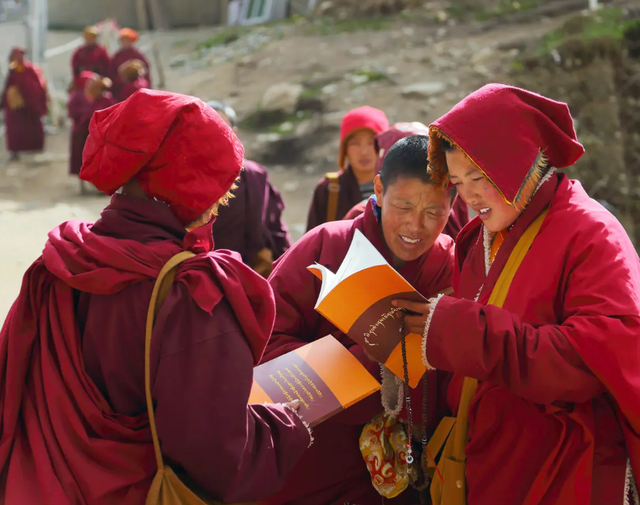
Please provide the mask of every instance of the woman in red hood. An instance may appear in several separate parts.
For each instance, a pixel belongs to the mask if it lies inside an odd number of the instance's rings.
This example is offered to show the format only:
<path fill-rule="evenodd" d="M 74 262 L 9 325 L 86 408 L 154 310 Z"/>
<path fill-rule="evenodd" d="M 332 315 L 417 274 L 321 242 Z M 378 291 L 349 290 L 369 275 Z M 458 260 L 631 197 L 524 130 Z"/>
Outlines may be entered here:
<path fill-rule="evenodd" d="M 449 404 L 458 417 L 448 458 L 440 463 L 443 476 L 435 475 L 431 489 L 435 504 L 506 505 L 600 505 L 638 501 L 634 477 L 640 470 L 640 277 L 639 258 L 622 226 L 609 212 L 587 195 L 580 183 L 554 171 L 574 164 L 585 151 L 578 141 L 567 105 L 525 90 L 491 83 L 468 96 L 430 127 L 429 167 L 434 177 L 456 186 L 459 196 L 479 214 L 457 237 L 454 296 L 444 296 L 421 305 L 399 300 L 397 304 L 420 314 L 404 318 L 409 330 L 424 332 L 425 364 L 456 374 L 449 388 Z M 468 414 L 468 431 L 457 430 L 457 425 L 464 426 Z"/>
<path fill-rule="evenodd" d="M 395 124 L 375 137 L 374 144 L 377 158 L 376 167 L 376 174 L 379 173 L 384 159 L 387 153 L 392 146 L 401 139 L 414 135 L 428 135 L 428 128 L 423 124 L 419 122 L 400 122 Z M 467 205 L 462 199 L 457 198 L 453 204 L 449 218 L 443 232 L 455 239 L 459 232 L 469 222 L 469 214 Z M 369 196 L 367 196 L 364 200 L 355 205 L 342 219 L 352 219 L 364 213 Z"/>
<path fill-rule="evenodd" d="M 0 411 L 3 417 L 0 438 L 0 503 L 28 505 L 144 505 L 156 467 L 145 397 L 145 336 L 146 314 L 155 280 L 168 259 L 185 250 L 196 254 L 179 265 L 176 276 L 154 321 L 150 358 L 151 392 L 163 458 L 191 484 L 213 499 L 229 503 L 259 499 L 278 490 L 286 474 L 310 444 L 309 432 L 290 405 L 247 405 L 252 384 L 253 366 L 260 361 L 274 323 L 274 297 L 267 281 L 243 264 L 238 254 L 214 250 L 211 229 L 218 206 L 225 203 L 242 166 L 243 148 L 233 132 L 211 108 L 196 98 L 164 92 L 142 90 L 123 103 L 94 113 L 80 177 L 113 197 L 96 223 L 69 221 L 50 231 L 42 256 L 26 271 L 21 290 L 0 333 Z"/>
<path fill-rule="evenodd" d="M 374 179 L 376 175 L 377 157 L 374 146 L 374 137 L 388 128 L 389 124 L 383 111 L 368 106 L 364 106 L 353 110 L 347 113 L 342 120 L 338 163 L 340 171 L 326 174 L 319 182 L 314 191 L 308 215 L 307 226 L 307 231 L 323 223 L 342 219 L 352 207 L 374 193 Z"/>

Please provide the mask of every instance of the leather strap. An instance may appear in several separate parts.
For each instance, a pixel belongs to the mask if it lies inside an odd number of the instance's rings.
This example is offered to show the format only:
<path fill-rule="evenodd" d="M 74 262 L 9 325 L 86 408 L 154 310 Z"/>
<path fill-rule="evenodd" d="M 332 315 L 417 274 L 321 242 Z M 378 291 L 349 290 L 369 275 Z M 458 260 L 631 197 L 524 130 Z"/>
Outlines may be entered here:
<path fill-rule="evenodd" d="M 152 337 L 152 333 L 156 315 L 165 300 L 176 274 L 177 266 L 186 260 L 196 255 L 189 251 L 182 251 L 171 258 L 162 269 L 155 283 L 151 297 L 147 315 L 145 342 L 145 389 L 147 409 L 157 465 L 159 470 L 165 469 L 159 440 L 156 427 L 154 408 L 151 392 L 150 361 L 150 352 Z"/>
<path fill-rule="evenodd" d="M 328 186 L 328 202 L 327 209 L 326 222 L 335 221 L 337 216 L 339 197 L 340 186 L 338 177 L 340 173 L 336 172 L 331 172 L 326 174 L 326 177 L 329 183 Z"/>

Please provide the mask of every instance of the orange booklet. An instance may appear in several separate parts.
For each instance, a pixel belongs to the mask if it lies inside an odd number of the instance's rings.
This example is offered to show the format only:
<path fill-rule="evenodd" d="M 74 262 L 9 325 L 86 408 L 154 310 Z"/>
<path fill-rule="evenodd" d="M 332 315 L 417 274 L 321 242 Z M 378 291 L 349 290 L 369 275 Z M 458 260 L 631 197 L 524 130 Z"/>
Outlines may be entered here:
<path fill-rule="evenodd" d="M 256 367 L 254 371 L 254 381 L 248 404 L 273 403 L 284 403 L 299 399 L 301 403 L 298 413 L 310 426 L 314 426 L 381 389 L 381 385 L 353 355 L 331 335 L 329 335 Z"/>
<path fill-rule="evenodd" d="M 394 299 L 405 299 L 423 302 L 428 301 L 412 287 L 395 269 L 391 267 L 380 253 L 359 230 L 356 230 L 350 247 L 336 274 L 318 263 L 307 268 L 323 281 L 315 308 L 321 314 L 383 364 L 400 379 L 404 380 L 404 370 L 401 345 L 400 320 L 396 314 L 401 311 L 390 303 Z M 426 371 L 422 356 L 422 336 L 412 333 L 406 336 L 406 346 L 409 381 L 409 386 L 415 388 Z"/>

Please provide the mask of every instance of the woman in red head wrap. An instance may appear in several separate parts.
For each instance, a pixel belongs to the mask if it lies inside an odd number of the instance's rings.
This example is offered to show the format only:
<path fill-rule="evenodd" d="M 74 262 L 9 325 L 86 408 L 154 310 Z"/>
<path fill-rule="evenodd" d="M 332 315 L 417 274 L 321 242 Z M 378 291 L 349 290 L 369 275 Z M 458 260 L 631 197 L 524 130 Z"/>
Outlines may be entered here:
<path fill-rule="evenodd" d="M 182 263 L 154 322 L 150 356 L 150 387 L 163 457 L 193 485 L 212 498 L 226 503 L 259 499 L 279 489 L 286 474 L 309 445 L 310 433 L 294 411 L 295 405 L 247 405 L 252 384 L 253 366 L 260 361 L 274 322 L 274 298 L 268 282 L 248 268 L 234 252 L 214 251 L 211 228 L 218 205 L 224 204 L 242 166 L 243 148 L 233 132 L 213 110 L 196 98 L 143 89 L 124 102 L 93 114 L 80 177 L 113 197 L 96 223 L 69 221 L 51 231 L 42 256 L 27 270 L 21 291 L 0 333 L 0 411 L 3 415 L 0 436 L 0 503 L 28 505 L 143 505 L 156 469 L 145 398 L 145 336 L 146 314 L 155 280 L 168 259 L 185 250 L 196 254 Z"/>
<path fill-rule="evenodd" d="M 325 222 L 342 219 L 352 207 L 374 193 L 374 186 L 373 181 L 376 174 L 376 153 L 374 147 L 374 137 L 389 127 L 388 121 L 383 111 L 368 106 L 364 106 L 353 110 L 347 113 L 342 120 L 338 163 L 340 171 L 326 174 L 319 182 L 315 188 L 307 219 L 307 231 Z"/>
<path fill-rule="evenodd" d="M 47 87 L 39 68 L 24 58 L 26 52 L 23 48 L 15 47 L 10 54 L 10 67 L 4 89 L 0 98 L 0 109 L 4 109 L 4 117 L 6 128 L 6 144 L 13 160 L 17 159 L 20 152 L 42 151 L 44 147 L 44 129 L 41 117 L 47 114 Z"/>
<path fill-rule="evenodd" d="M 638 257 L 624 229 L 610 213 L 587 195 L 580 183 L 554 171 L 574 164 L 585 151 L 578 141 L 567 105 L 525 90 L 494 83 L 475 91 L 430 126 L 430 169 L 434 178 L 455 185 L 461 198 L 479 214 L 458 236 L 456 247 L 455 297 L 445 296 L 421 305 L 399 300 L 398 305 L 421 313 L 404 318 L 410 330 L 424 332 L 425 364 L 457 374 L 449 388 L 449 403 L 458 420 L 431 488 L 435 504 L 510 505 L 601 505 L 624 502 L 633 495 L 637 502 L 633 472 L 640 471 L 640 275 Z"/>

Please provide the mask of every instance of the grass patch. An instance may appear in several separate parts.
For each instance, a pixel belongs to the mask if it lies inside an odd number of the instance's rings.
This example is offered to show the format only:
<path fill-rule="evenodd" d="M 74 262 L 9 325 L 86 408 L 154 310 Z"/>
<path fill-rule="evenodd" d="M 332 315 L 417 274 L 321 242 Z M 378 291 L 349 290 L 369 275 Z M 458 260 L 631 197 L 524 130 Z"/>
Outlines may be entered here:
<path fill-rule="evenodd" d="M 233 27 L 226 28 L 221 30 L 212 37 L 196 45 L 196 50 L 210 49 L 210 48 L 229 44 L 237 40 L 248 31 L 246 27 L 233 26 Z"/>
<path fill-rule="evenodd" d="M 357 84 L 365 84 L 379 81 L 383 81 L 390 80 L 389 75 L 385 72 L 380 70 L 374 69 L 358 69 L 353 72 L 354 77 L 355 75 L 354 82 Z"/>
<path fill-rule="evenodd" d="M 376 16 L 378 17 L 366 18 L 340 19 L 323 18 L 310 22 L 306 28 L 308 35 L 328 35 L 340 33 L 371 31 L 379 31 L 387 29 L 393 23 L 393 18 L 389 17 Z"/>
<path fill-rule="evenodd" d="M 298 124 L 307 119 L 311 117 L 312 113 L 309 111 L 298 111 L 288 116 L 281 122 L 268 128 L 267 133 L 285 134 L 289 134 L 294 132 Z"/>
<path fill-rule="evenodd" d="M 594 13 L 569 19 L 559 30 L 551 32 L 544 37 L 536 52 L 538 56 L 543 56 L 558 48 L 570 40 L 577 40 L 583 42 L 587 42 L 599 39 L 609 39 L 615 42 L 621 42 L 624 36 L 625 31 L 634 26 L 640 26 L 640 22 L 636 20 L 625 20 L 622 9 L 618 8 L 602 8 Z"/>
<path fill-rule="evenodd" d="M 190 41 L 189 39 L 180 39 L 182 40 L 178 40 L 172 43 L 172 47 L 176 48 L 185 47 L 183 46 L 189 45 Z"/>
<path fill-rule="evenodd" d="M 487 21 L 493 19 L 498 19 L 513 14 L 530 10 L 549 2 L 551 0 L 500 0 L 499 4 L 494 8 L 488 9 L 470 0 L 464 0 L 453 3 L 445 9 L 449 17 L 455 19 L 462 21 L 468 21 L 472 19 L 479 21 Z"/>
<path fill-rule="evenodd" d="M 310 99 L 315 98 L 321 95 L 321 88 L 310 87 L 309 88 L 305 88 L 302 92 L 300 96 L 301 99 Z"/>

